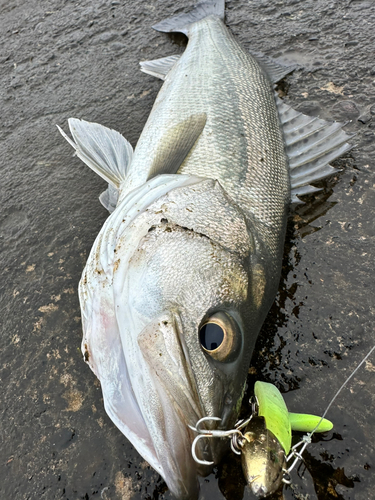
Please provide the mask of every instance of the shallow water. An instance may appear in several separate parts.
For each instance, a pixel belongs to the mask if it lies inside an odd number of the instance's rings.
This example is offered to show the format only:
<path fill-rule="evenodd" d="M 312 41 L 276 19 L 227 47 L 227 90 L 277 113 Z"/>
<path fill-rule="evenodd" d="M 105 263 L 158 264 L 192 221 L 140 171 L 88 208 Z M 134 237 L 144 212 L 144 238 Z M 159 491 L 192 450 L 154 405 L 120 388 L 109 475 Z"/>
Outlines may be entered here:
<path fill-rule="evenodd" d="M 141 458 L 105 415 L 99 384 L 82 359 L 80 313 L 76 289 L 89 250 L 107 214 L 96 199 L 106 185 L 74 157 L 54 126 L 64 125 L 70 116 L 96 121 L 120 131 L 135 145 L 162 82 L 139 72 L 138 62 L 183 51 L 183 38 L 152 32 L 151 25 L 184 7 L 185 2 L 135 1 L 131 2 L 74 2 L 0 0 L 1 158 L 0 262 L 2 269 L 0 359 L 1 398 L 0 499 L 172 499 L 162 480 Z M 305 113 L 347 122 L 346 131 L 356 133 L 353 150 L 335 164 L 343 171 L 323 184 L 324 190 L 290 215 L 280 292 L 262 330 L 252 362 L 249 388 L 256 378 L 275 383 L 283 393 L 291 411 L 321 413 L 342 382 L 374 343 L 375 141 L 375 71 L 373 66 L 375 5 L 372 1 L 281 0 L 227 1 L 227 24 L 245 46 L 300 65 L 280 88 L 287 101 Z M 374 356 L 349 384 L 327 415 L 336 425 L 326 436 L 316 438 L 305 454 L 305 463 L 292 473 L 293 484 L 275 499 L 364 500 L 372 498 L 375 464 L 373 410 L 375 395 L 375 361 Z M 210 477 L 201 480 L 203 499 L 232 499 L 251 498 L 244 485 L 238 460 L 231 455 Z"/>

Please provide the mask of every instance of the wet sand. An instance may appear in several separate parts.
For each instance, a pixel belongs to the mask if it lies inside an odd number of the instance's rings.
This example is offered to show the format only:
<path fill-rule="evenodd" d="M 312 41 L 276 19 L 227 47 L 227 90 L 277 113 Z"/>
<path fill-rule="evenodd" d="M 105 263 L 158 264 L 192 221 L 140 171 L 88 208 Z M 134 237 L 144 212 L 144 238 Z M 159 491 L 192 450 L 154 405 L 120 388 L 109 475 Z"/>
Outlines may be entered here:
<path fill-rule="evenodd" d="M 185 6 L 185 2 L 134 1 L 130 2 L 77 2 L 0 0 L 1 197 L 0 228 L 1 293 L 0 377 L 1 385 L 0 412 L 0 498 L 5 500 L 172 499 L 161 477 L 150 468 L 105 415 L 99 382 L 81 359 L 81 327 L 77 285 L 92 243 L 108 214 L 97 200 L 106 184 L 77 159 L 57 131 L 55 123 L 65 127 L 69 116 L 98 122 L 120 131 L 135 146 L 162 82 L 140 72 L 138 62 L 183 52 L 184 37 L 155 33 L 150 26 Z M 291 213 L 280 291 L 264 327 L 252 363 L 249 386 L 257 379 L 273 382 L 284 392 L 290 411 L 321 413 L 342 382 L 374 343 L 375 305 L 374 293 L 375 199 L 375 88 L 374 47 L 375 3 L 364 0 L 323 1 L 319 0 L 249 1 L 227 1 L 226 22 L 244 46 L 299 65 L 280 87 L 286 101 L 303 112 L 331 120 L 348 121 L 345 131 L 356 134 L 353 150 L 334 164 L 343 171 L 322 184 L 324 192 L 306 199 L 306 205 Z M 293 485 L 284 489 L 285 500 L 372 499 L 375 465 L 373 411 L 375 396 L 375 355 L 340 395 L 329 414 L 335 429 L 308 448 L 305 464 L 292 474 Z M 202 481 L 202 498 L 235 500 L 250 497 L 244 486 L 239 462 L 231 456 L 210 476 Z"/>

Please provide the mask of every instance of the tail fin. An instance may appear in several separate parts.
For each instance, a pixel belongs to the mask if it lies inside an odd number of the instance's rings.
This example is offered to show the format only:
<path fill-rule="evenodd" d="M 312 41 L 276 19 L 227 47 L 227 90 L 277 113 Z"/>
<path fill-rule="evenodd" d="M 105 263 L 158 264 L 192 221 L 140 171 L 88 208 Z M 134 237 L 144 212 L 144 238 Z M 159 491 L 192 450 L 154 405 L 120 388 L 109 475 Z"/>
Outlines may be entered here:
<path fill-rule="evenodd" d="M 164 20 L 152 27 L 156 30 L 163 32 L 181 32 L 187 35 L 189 25 L 194 23 L 209 16 L 214 15 L 224 20 L 225 0 L 207 0 L 199 3 L 190 12 L 178 15 Z"/>

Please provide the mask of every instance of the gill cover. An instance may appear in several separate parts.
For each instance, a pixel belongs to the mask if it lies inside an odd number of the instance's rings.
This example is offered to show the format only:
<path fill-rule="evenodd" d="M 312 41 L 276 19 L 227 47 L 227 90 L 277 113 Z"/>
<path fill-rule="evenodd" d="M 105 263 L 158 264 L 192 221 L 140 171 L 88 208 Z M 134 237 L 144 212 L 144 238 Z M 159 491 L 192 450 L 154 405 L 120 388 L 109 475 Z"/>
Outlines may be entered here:
<path fill-rule="evenodd" d="M 83 315 L 84 336 L 82 346 L 85 358 L 100 380 L 107 413 L 145 459 L 161 474 L 176 497 L 193 499 L 198 495 L 197 475 L 209 473 L 208 468 L 199 468 L 193 461 L 190 450 L 194 436 L 188 427 L 207 414 L 220 415 L 223 427 L 233 425 L 236 420 L 255 337 L 244 335 L 244 325 L 252 324 L 247 317 L 248 258 L 253 249 L 253 241 L 242 213 L 215 180 L 181 175 L 159 175 L 126 195 L 104 225 L 95 242 L 80 283 L 80 298 Z M 227 443 L 206 443 L 202 441 L 202 449 L 197 449 L 200 457 L 218 462 Z M 213 323 L 223 330 L 223 341 L 216 347 L 206 344 L 207 349 L 202 345 L 203 333 Z"/>

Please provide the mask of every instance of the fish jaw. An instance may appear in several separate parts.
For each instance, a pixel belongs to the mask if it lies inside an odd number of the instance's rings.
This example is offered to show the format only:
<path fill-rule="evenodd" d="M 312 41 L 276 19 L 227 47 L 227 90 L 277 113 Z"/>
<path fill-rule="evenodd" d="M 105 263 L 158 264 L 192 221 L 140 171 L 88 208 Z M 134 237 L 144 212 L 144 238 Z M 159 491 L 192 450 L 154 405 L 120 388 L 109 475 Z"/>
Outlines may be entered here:
<path fill-rule="evenodd" d="M 178 315 L 167 312 L 147 325 L 138 337 L 137 341 L 145 364 L 142 368 L 144 381 L 153 386 L 138 389 L 140 408 L 153 442 L 154 448 L 162 470 L 162 474 L 169 488 L 177 499 L 196 499 L 199 491 L 198 475 L 206 476 L 212 471 L 212 466 L 197 464 L 192 457 L 192 443 L 196 435 L 192 428 L 206 414 L 200 399 L 198 389 L 189 358 L 189 354 L 183 337 L 181 320 Z M 205 439 L 198 442 L 196 452 L 200 459 L 214 463 L 219 462 L 227 447 L 227 443 L 217 440 Z M 213 404 L 218 407 L 218 413 L 222 405 L 222 397 L 218 396 Z M 220 387 L 217 393 L 221 394 Z"/>

